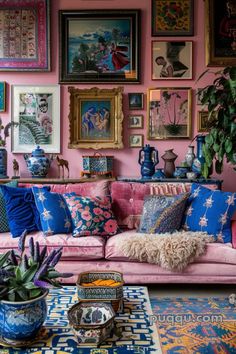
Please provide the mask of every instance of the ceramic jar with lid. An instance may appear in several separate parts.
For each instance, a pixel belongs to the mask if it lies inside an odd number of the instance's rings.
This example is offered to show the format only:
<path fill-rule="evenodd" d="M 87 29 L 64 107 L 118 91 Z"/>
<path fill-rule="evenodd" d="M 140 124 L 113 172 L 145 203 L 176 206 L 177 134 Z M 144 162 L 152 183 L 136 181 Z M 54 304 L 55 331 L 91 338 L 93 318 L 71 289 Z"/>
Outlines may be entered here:
<path fill-rule="evenodd" d="M 34 151 L 33 149 L 31 156 L 27 154 L 23 155 L 26 162 L 28 170 L 29 170 L 33 178 L 43 178 L 47 176 L 48 172 L 52 160 L 52 156 L 50 158 L 46 156 L 43 149 L 38 146 L 37 147 Z"/>

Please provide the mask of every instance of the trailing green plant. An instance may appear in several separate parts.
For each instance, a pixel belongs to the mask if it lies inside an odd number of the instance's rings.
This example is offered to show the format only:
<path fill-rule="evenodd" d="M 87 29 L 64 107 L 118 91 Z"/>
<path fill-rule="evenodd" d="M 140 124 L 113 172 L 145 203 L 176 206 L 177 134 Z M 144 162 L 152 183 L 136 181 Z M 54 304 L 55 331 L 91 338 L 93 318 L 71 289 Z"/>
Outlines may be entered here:
<path fill-rule="evenodd" d="M 2 119 L 0 116 L 0 147 L 4 147 L 6 144 L 6 138 L 9 137 L 9 131 L 12 126 L 18 126 L 19 124 L 20 123 L 12 122 L 7 123 L 5 127 L 4 127 L 2 123 Z M 3 131 L 4 138 L 2 135 L 2 129 Z"/>
<path fill-rule="evenodd" d="M 6 300 L 15 302 L 20 301 L 25 301 L 36 298 L 44 293 L 45 289 L 56 287 L 61 287 L 61 283 L 55 279 L 60 278 L 65 278 L 70 277 L 74 274 L 68 273 L 60 273 L 55 270 L 55 266 L 59 261 L 62 254 L 62 247 L 56 250 L 52 250 L 47 256 L 47 246 L 44 246 L 41 251 L 38 241 L 34 242 L 33 236 L 29 240 L 29 255 L 26 254 L 25 249 L 25 242 L 27 231 L 24 231 L 20 237 L 18 245 L 18 251 L 12 250 L 0 255 L 0 300 Z"/>
<path fill-rule="evenodd" d="M 206 136 L 203 148 L 203 154 L 205 158 L 205 162 L 202 173 L 205 178 L 207 178 L 210 169 L 214 161 L 214 164 L 216 173 L 221 174 L 223 169 L 223 165 L 224 159 L 234 165 L 236 164 L 236 67 L 227 67 L 222 70 L 215 73 L 216 77 L 213 83 L 200 90 L 199 97 L 201 104 L 207 107 L 208 111 L 208 122 L 209 132 Z M 202 75 L 201 74 L 198 80 L 208 72 L 210 72 L 208 68 Z"/>

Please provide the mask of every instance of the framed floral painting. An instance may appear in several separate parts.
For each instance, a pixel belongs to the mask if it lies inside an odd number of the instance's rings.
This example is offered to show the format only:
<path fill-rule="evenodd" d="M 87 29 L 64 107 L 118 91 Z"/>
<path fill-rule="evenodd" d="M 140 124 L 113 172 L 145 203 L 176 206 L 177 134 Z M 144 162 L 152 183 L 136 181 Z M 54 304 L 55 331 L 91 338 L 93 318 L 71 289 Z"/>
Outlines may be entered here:
<path fill-rule="evenodd" d="M 191 88 L 156 88 L 148 90 L 148 139 L 152 140 L 173 139 L 189 139 L 191 136 Z"/>

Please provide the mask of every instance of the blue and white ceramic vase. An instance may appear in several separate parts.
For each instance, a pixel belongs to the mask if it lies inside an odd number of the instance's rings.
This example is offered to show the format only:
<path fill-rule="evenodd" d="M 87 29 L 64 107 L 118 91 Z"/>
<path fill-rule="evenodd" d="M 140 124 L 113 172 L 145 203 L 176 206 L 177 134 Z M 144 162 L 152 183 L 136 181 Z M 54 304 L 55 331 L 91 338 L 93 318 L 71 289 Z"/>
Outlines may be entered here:
<path fill-rule="evenodd" d="M 4 147 L 0 147 L 0 177 L 1 179 L 8 178 L 7 173 L 7 151 Z"/>
<path fill-rule="evenodd" d="M 146 144 L 139 152 L 139 158 L 138 162 L 141 166 L 141 172 L 142 178 L 147 179 L 151 177 L 152 177 L 155 172 L 155 166 L 157 165 L 159 161 L 158 156 L 158 151 L 153 147 L 152 147 L 148 144 Z"/>
<path fill-rule="evenodd" d="M 24 156 L 27 166 L 28 170 L 30 171 L 33 178 L 43 178 L 47 176 L 50 166 L 52 158 L 49 159 L 45 154 L 43 149 L 38 146 L 37 147 L 32 153 L 30 157 L 28 156 L 30 155 L 26 154 Z"/>
<path fill-rule="evenodd" d="M 34 340 L 42 326 L 47 316 L 47 310 L 46 297 L 49 291 L 45 291 L 43 295 L 34 299 L 26 301 L 20 302 L 13 302 L 4 300 L 0 301 L 0 336 L 4 342 L 11 344 L 17 345 L 22 345 L 28 341 Z"/>
<path fill-rule="evenodd" d="M 205 161 L 205 159 L 203 155 L 203 146 L 205 142 L 205 136 L 201 135 L 199 135 L 196 137 L 197 145 L 197 153 L 196 157 L 193 161 L 192 167 L 192 171 L 196 173 L 199 177 L 201 174 L 202 166 L 204 165 Z"/>

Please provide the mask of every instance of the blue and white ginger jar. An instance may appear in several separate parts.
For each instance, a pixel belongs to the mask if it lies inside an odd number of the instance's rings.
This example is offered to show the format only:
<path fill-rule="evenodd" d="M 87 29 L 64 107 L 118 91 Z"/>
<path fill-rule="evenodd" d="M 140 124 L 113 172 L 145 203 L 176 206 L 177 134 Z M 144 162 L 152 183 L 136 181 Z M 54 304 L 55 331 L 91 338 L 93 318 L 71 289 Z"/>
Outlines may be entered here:
<path fill-rule="evenodd" d="M 28 170 L 29 170 L 33 178 L 43 178 L 47 176 L 50 165 L 53 157 L 49 158 L 45 155 L 45 154 L 43 149 L 39 147 L 38 145 L 36 149 L 32 151 L 31 157 L 27 154 L 24 155 Z"/>

